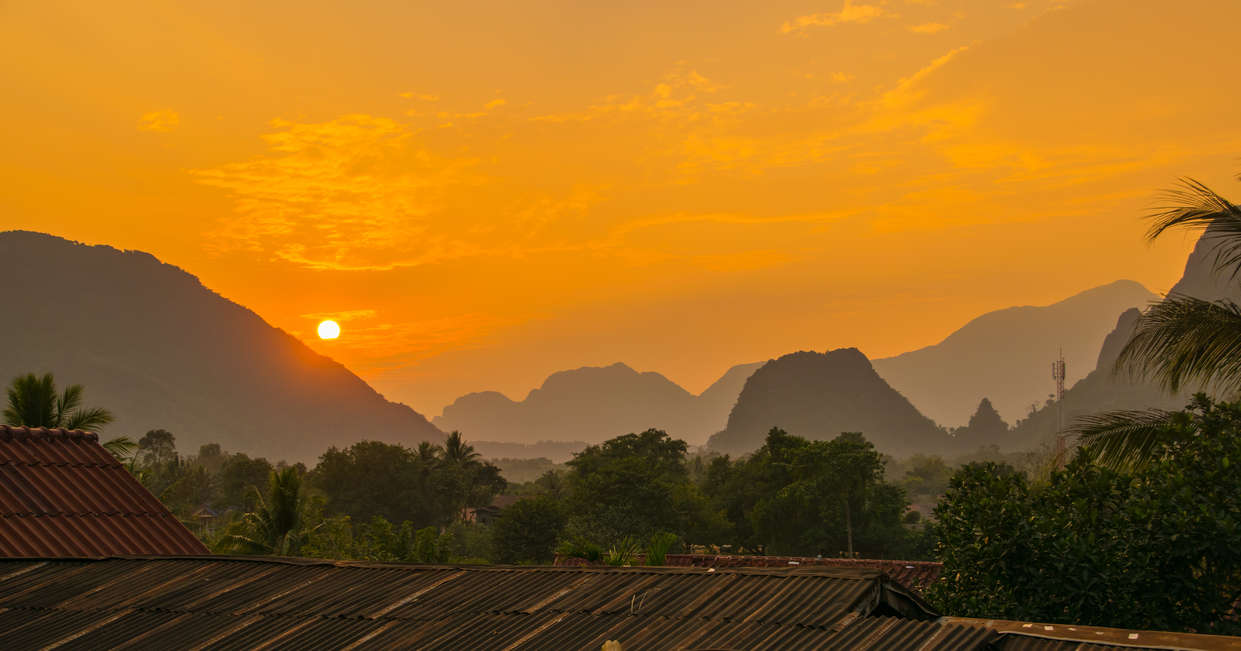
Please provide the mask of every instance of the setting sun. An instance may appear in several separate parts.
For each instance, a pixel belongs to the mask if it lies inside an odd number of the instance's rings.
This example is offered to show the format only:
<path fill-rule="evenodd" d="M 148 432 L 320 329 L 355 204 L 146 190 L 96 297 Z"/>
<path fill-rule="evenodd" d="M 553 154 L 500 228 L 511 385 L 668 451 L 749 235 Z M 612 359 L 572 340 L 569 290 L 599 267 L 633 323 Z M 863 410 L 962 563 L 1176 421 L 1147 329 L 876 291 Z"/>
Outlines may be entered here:
<path fill-rule="evenodd" d="M 317 332 L 320 339 L 328 340 L 338 338 L 341 331 L 339 324 L 332 320 L 324 320 L 318 324 Z"/>

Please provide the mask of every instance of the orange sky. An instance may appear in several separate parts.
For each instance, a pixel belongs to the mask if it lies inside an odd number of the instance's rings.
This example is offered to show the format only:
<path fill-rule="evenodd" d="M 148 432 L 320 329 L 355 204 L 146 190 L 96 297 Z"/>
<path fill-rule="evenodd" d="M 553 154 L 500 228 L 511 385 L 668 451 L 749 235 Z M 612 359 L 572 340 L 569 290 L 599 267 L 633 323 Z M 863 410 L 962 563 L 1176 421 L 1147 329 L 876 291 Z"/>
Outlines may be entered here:
<path fill-rule="evenodd" d="M 40 230 L 77 240 L 149 251 L 348 365 L 384 393 L 432 416 L 461 392 L 497 388 L 518 399 L 552 370 L 621 361 L 700 390 L 730 366 L 798 350 L 857 346 L 874 358 L 933 343 L 982 311 L 1018 304 L 1042 304 L 1121 277 L 1164 291 L 1176 280 L 1191 242 L 1179 235 L 1148 247 L 1139 218 L 1177 175 L 1193 175 L 1235 197 L 1240 148 L 1237 28 L 1241 6 L 1236 0 L 843 0 L 691 3 L 668 1 L 475 3 L 441 2 L 40 2 L 0 2 L 0 82 L 7 91 L 0 108 L 0 227 Z M 329 315 L 343 323 L 339 341 L 318 342 L 313 326 Z"/>

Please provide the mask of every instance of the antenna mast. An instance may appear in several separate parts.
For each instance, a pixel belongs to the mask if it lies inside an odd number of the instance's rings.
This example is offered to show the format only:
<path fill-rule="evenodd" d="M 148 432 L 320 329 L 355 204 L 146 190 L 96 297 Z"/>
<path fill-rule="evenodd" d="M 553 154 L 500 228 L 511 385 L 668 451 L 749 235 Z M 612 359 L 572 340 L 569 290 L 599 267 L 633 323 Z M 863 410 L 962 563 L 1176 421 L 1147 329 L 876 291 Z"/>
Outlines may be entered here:
<path fill-rule="evenodd" d="M 1052 376 L 1056 384 L 1055 398 L 1057 405 L 1056 455 L 1055 464 L 1062 467 L 1066 449 L 1064 431 L 1063 408 L 1064 385 L 1066 376 L 1066 365 L 1061 347 L 1058 359 L 1052 363 Z"/>

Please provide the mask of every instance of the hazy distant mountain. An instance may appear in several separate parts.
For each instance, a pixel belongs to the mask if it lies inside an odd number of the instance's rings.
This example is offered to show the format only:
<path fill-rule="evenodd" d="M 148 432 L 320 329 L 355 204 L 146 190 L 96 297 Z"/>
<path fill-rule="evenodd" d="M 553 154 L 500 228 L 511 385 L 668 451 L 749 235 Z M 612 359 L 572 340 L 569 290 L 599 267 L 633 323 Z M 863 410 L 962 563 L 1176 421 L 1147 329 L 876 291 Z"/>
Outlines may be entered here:
<path fill-rule="evenodd" d="M 265 323 L 257 314 L 208 290 L 194 277 L 145 253 L 78 244 L 53 236 L 27 232 L 0 232 L 0 257 L 7 267 L 0 277 L 0 298 L 8 316 L 0 322 L 0 382 L 26 372 L 53 372 L 61 385 L 84 384 L 87 405 L 109 408 L 118 419 L 104 429 L 104 437 L 126 435 L 137 438 L 151 428 L 173 431 L 182 450 L 195 451 L 201 443 L 218 442 L 227 449 L 293 461 L 311 461 L 329 447 L 368 438 L 415 445 L 420 440 L 442 441 L 444 435 L 413 409 L 388 401 L 342 365 L 309 349 L 294 337 Z"/>
<path fill-rule="evenodd" d="M 711 437 L 707 446 L 716 451 L 735 454 L 751 452 L 761 445 L 768 431 L 777 426 L 792 434 L 813 439 L 830 439 L 846 431 L 860 431 L 882 451 L 899 456 L 920 452 L 938 452 L 951 442 L 948 436 L 878 375 L 867 358 L 855 348 L 845 348 L 826 352 L 796 352 L 766 363 L 748 379 L 729 417 L 726 428 Z"/>
<path fill-rule="evenodd" d="M 587 367 L 554 373 L 518 403 L 495 391 L 466 394 L 448 406 L 432 421 L 443 431 L 459 430 L 471 439 L 500 443 L 525 443 L 537 441 L 583 441 L 595 443 L 620 435 L 656 427 L 696 445 L 723 426 L 745 380 L 758 364 L 735 366 L 699 396 L 695 396 L 660 374 L 652 372 L 641 373 L 622 363 L 604 367 Z"/>
<path fill-rule="evenodd" d="M 1191 391 L 1171 396 L 1152 382 L 1136 381 L 1113 372 L 1116 359 L 1131 335 L 1139 316 L 1138 310 L 1132 309 L 1122 314 L 1116 326 L 1102 345 L 1095 370 L 1066 391 L 1063 406 L 1063 422 L 1067 428 L 1077 416 L 1109 410 L 1149 408 L 1180 409 L 1187 404 Z M 1170 292 L 1184 294 L 1207 300 L 1227 299 L 1241 302 L 1241 282 L 1230 279 L 1227 275 L 1215 273 L 1211 238 L 1205 235 L 1200 238 L 1188 259 L 1182 277 Z M 1060 420 L 1060 405 L 1047 404 L 1020 422 L 1013 430 L 1007 447 L 1015 449 L 1031 448 L 1041 442 L 1054 440 Z"/>
<path fill-rule="evenodd" d="M 542 458 L 554 463 L 564 463 L 589 445 L 584 441 L 540 441 L 530 444 L 479 440 L 468 441 L 482 457 L 490 460 L 503 459 L 524 459 L 528 460 Z M 511 481 L 518 481 L 509 476 L 505 475 Z"/>
<path fill-rule="evenodd" d="M 1169 294 L 1183 294 L 1206 300 L 1215 300 L 1226 299 L 1241 303 L 1241 278 L 1232 278 L 1227 271 L 1216 273 L 1215 269 L 1216 255 L 1213 249 L 1216 242 L 1209 229 L 1198 240 L 1188 259 L 1182 277 L 1170 291 Z"/>
<path fill-rule="evenodd" d="M 1117 321 L 1115 317 L 1130 308 L 1144 306 L 1158 297 L 1136 282 L 1123 280 L 1091 289 L 1048 306 L 1021 306 L 994 311 L 977 317 L 938 344 L 889 358 L 874 360 L 874 368 L 890 385 L 907 397 L 919 410 L 940 424 L 952 427 L 966 424 L 982 396 L 988 396 L 998 412 L 1010 423 L 1028 414 L 1031 404 L 1042 404 L 1053 386 L 1049 371 L 1061 348 L 1066 359 L 1070 384 L 1093 369 L 1101 343 Z"/>
<path fill-rule="evenodd" d="M 1108 335 L 1098 356 L 1095 370 L 1066 390 L 1062 406 L 1047 401 L 1038 409 L 1017 423 L 1005 440 L 997 443 L 1002 448 L 1008 450 L 1032 449 L 1043 443 L 1051 443 L 1062 425 L 1068 429 L 1077 417 L 1110 410 L 1152 408 L 1177 409 L 1184 407 L 1188 400 L 1188 395 L 1169 395 L 1153 383 L 1132 380 L 1126 376 L 1113 374 L 1115 362 L 1125 344 L 1131 336 L 1140 314 L 1137 309 L 1130 309 L 1121 315 L 1112 333 Z"/>
<path fill-rule="evenodd" d="M 701 422 L 703 435 L 698 441 L 705 440 L 706 436 L 719 431 L 727 425 L 728 417 L 746 382 L 753 373 L 763 366 L 766 362 L 735 365 L 719 379 L 699 395 L 697 409 L 702 418 Z"/>

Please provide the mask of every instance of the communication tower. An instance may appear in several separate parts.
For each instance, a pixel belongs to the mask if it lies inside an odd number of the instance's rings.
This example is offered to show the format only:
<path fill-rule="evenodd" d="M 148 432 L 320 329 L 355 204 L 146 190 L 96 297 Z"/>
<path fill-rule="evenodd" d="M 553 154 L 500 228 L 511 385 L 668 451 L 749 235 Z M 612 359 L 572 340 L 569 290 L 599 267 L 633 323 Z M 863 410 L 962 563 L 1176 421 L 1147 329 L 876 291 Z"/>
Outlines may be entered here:
<path fill-rule="evenodd" d="M 1058 359 L 1052 363 L 1052 377 L 1056 384 L 1055 396 L 1057 411 L 1056 452 L 1056 458 L 1055 462 L 1057 466 L 1063 466 L 1066 449 L 1063 416 L 1063 406 L 1064 386 L 1066 375 L 1066 365 L 1061 348 Z"/>

